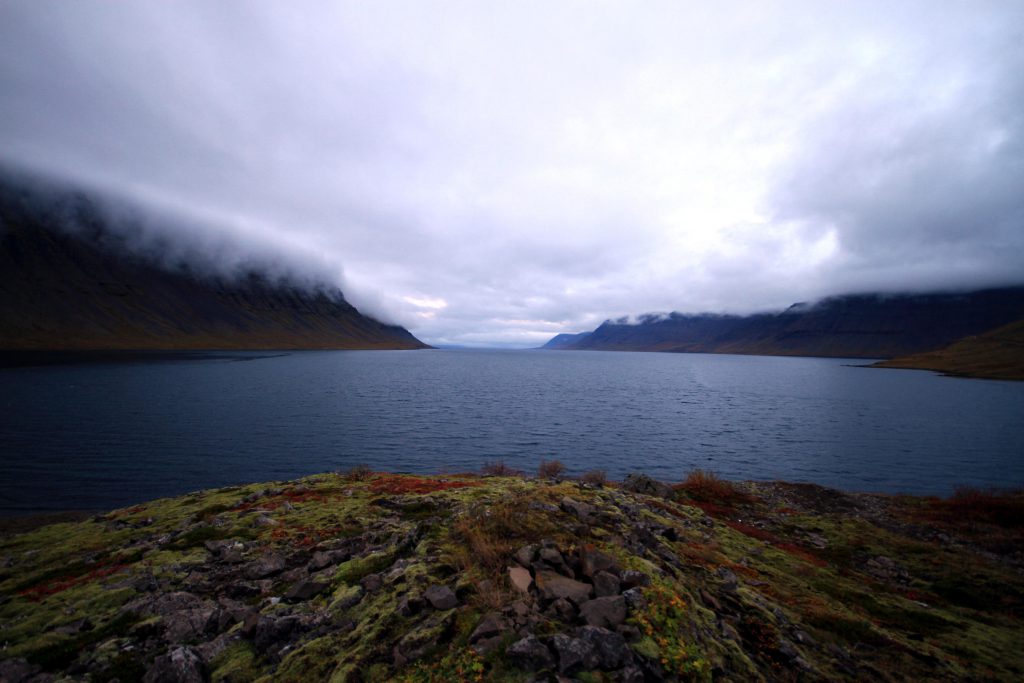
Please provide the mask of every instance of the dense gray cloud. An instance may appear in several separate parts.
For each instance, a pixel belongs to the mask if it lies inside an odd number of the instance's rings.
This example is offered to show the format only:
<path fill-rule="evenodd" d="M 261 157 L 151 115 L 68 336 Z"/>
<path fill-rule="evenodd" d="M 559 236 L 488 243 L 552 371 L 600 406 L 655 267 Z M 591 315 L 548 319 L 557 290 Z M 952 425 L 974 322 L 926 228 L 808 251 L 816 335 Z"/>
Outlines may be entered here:
<path fill-rule="evenodd" d="M 166 213 L 194 217 L 221 259 L 247 261 L 230 250 L 289 253 L 293 264 L 335 277 L 355 304 L 403 324 L 431 343 L 535 345 L 557 332 L 590 329 L 606 318 L 649 311 L 752 311 L 846 291 L 954 288 L 1021 281 L 1024 266 L 1024 5 L 1013 2 L 799 3 L 457 2 L 293 3 L 123 3 L 22 1 L 0 3 L 0 160 L 106 189 Z"/>

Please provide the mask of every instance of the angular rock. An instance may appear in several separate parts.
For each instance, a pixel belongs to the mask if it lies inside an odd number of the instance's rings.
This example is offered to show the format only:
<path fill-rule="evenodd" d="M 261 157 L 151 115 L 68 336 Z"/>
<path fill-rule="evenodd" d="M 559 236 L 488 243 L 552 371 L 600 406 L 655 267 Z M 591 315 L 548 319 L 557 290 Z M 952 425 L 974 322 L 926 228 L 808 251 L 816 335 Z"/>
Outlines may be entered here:
<path fill-rule="evenodd" d="M 204 668 L 201 659 L 194 649 L 190 647 L 179 647 L 173 649 L 165 655 L 156 658 L 143 677 L 144 683 L 202 683 L 204 679 Z"/>
<path fill-rule="evenodd" d="M 423 597 L 434 609 L 441 610 L 448 610 L 457 606 L 459 601 L 454 592 L 446 586 L 436 584 L 431 586 L 423 593 Z"/>
<path fill-rule="evenodd" d="M 508 630 L 508 624 L 504 618 L 499 614 L 495 613 L 489 613 L 483 617 L 471 634 L 469 640 L 471 644 L 483 639 L 500 635 Z"/>
<path fill-rule="evenodd" d="M 284 596 L 285 602 L 298 602 L 308 600 L 318 595 L 329 587 L 329 583 L 311 580 L 307 580 L 298 582 L 291 587 Z"/>
<path fill-rule="evenodd" d="M 335 551 L 318 551 L 314 553 L 308 564 L 309 571 L 319 571 L 326 568 L 347 560 L 351 554 L 345 551 L 337 550 Z"/>
<path fill-rule="evenodd" d="M 578 605 L 590 599 L 592 589 L 590 585 L 568 578 L 552 571 L 543 570 L 538 572 L 535 578 L 538 589 L 545 600 L 554 600 L 560 598 L 564 598 Z"/>
<path fill-rule="evenodd" d="M 595 510 L 594 506 L 565 496 L 560 503 L 560 508 L 564 511 L 575 516 L 582 521 L 586 521 L 594 514 Z"/>
<path fill-rule="evenodd" d="M 31 664 L 24 658 L 13 658 L 0 661 L 0 681 L 15 683 L 21 683 L 28 680 L 41 670 L 37 665 Z"/>
<path fill-rule="evenodd" d="M 632 661 L 632 654 L 622 634 L 602 628 L 593 626 L 583 626 L 579 632 L 579 638 L 592 644 L 599 660 L 598 666 L 605 670 L 618 669 Z"/>
<path fill-rule="evenodd" d="M 614 558 L 591 547 L 583 546 L 579 550 L 581 571 L 584 576 L 591 578 L 601 571 L 617 574 L 618 570 Z"/>
<path fill-rule="evenodd" d="M 169 642 L 182 644 L 195 641 L 204 640 L 206 635 L 213 630 L 216 624 L 214 618 L 214 610 L 206 608 L 196 608 L 177 611 L 165 617 L 165 637 Z"/>
<path fill-rule="evenodd" d="M 532 671 L 538 671 L 552 668 L 557 663 L 549 648 L 532 635 L 523 638 L 508 647 L 505 654 L 508 659 L 517 667 Z"/>
<path fill-rule="evenodd" d="M 622 489 L 628 491 L 670 499 L 672 498 L 674 493 L 671 487 L 664 483 L 653 479 L 643 474 L 629 474 L 622 483 Z"/>
<path fill-rule="evenodd" d="M 561 571 L 568 568 L 564 558 L 558 550 L 553 548 L 542 548 L 539 553 L 539 559 L 557 570 Z"/>
<path fill-rule="evenodd" d="M 529 567 L 535 558 L 538 548 L 536 545 L 527 545 L 519 549 L 515 554 L 514 558 L 518 563 L 524 567 Z"/>
<path fill-rule="evenodd" d="M 734 592 L 738 589 L 738 579 L 735 573 L 726 567 L 719 567 L 716 573 L 722 579 L 723 583 L 721 587 L 723 591 Z"/>
<path fill-rule="evenodd" d="M 625 591 L 631 588 L 650 585 L 650 579 L 647 574 L 634 570 L 626 570 L 620 574 L 621 586 Z"/>
<path fill-rule="evenodd" d="M 596 598 L 585 603 L 580 607 L 580 615 L 587 625 L 608 628 L 614 628 L 626 620 L 627 612 L 626 599 L 620 596 Z"/>
<path fill-rule="evenodd" d="M 404 635 L 393 648 L 392 652 L 395 665 L 400 667 L 421 658 L 445 636 L 454 622 L 454 613 L 434 614 L 418 626 Z"/>
<path fill-rule="evenodd" d="M 558 654 L 558 670 L 562 673 L 568 673 L 573 671 L 594 669 L 599 663 L 600 659 L 597 654 L 593 643 L 579 638 L 573 638 L 564 634 L 557 634 L 550 639 L 552 649 Z"/>
<path fill-rule="evenodd" d="M 521 567 L 509 567 L 508 569 L 510 584 L 517 590 L 523 593 L 527 593 L 533 584 L 533 580 L 529 570 Z"/>
<path fill-rule="evenodd" d="M 593 575 L 593 582 L 595 594 L 598 598 L 618 595 L 620 592 L 620 581 L 618 577 L 606 571 L 600 571 Z"/>
<path fill-rule="evenodd" d="M 424 601 L 416 596 L 405 596 L 399 603 L 397 611 L 403 616 L 412 616 L 420 612 L 424 606 Z"/>
<path fill-rule="evenodd" d="M 626 602 L 627 607 L 629 610 L 636 611 L 644 609 L 647 605 L 647 601 L 640 588 L 632 588 L 623 592 L 622 596 Z"/>
<path fill-rule="evenodd" d="M 246 565 L 244 572 L 246 577 L 250 579 L 262 579 L 281 572 L 286 568 L 286 562 L 284 557 L 275 553 L 269 553 L 264 555 L 260 558 Z"/>
<path fill-rule="evenodd" d="M 564 598 L 560 598 L 553 601 L 549 606 L 545 613 L 551 617 L 560 621 L 568 623 L 572 622 L 576 616 L 576 610 L 570 601 Z"/>
<path fill-rule="evenodd" d="M 256 624 L 253 635 L 253 641 L 257 650 L 272 655 L 278 654 L 284 646 L 292 640 L 301 624 L 300 618 L 295 616 L 274 617 L 266 616 L 260 616 Z"/>
<path fill-rule="evenodd" d="M 383 585 L 383 577 L 379 572 L 374 574 L 370 574 L 364 577 L 359 581 L 360 585 L 366 593 L 373 593 L 380 589 Z"/>

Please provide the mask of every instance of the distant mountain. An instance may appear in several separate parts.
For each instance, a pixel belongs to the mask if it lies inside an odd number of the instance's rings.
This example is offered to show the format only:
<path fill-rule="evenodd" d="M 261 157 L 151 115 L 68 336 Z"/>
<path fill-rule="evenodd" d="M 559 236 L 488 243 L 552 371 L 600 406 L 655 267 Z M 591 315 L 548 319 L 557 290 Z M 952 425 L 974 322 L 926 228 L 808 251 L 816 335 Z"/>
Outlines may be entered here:
<path fill-rule="evenodd" d="M 572 334 L 558 334 L 541 347 L 543 349 L 553 349 L 568 348 L 581 342 L 588 337 L 591 333 L 587 332 Z"/>
<path fill-rule="evenodd" d="M 112 231 L 86 197 L 49 193 L 58 201 L 72 202 L 79 227 L 70 231 L 60 224 L 63 211 L 51 211 L 31 193 L 7 178 L 0 180 L 0 350 L 243 349 L 419 349 L 427 346 L 402 327 L 383 324 L 358 312 L 337 289 L 301 286 L 254 270 L 235 278 L 197 273 L 186 265 L 168 267 L 133 253 L 124 235 Z"/>
<path fill-rule="evenodd" d="M 876 363 L 876 367 L 934 370 L 951 375 L 1003 379 L 1024 380 L 1024 319 L 980 335 L 968 337 L 936 351 L 897 358 Z"/>
<path fill-rule="evenodd" d="M 853 295 L 828 298 L 813 304 L 797 304 L 782 312 L 744 316 L 707 314 L 687 315 L 678 313 L 642 316 L 635 324 L 626 320 L 607 321 L 591 333 L 572 342 L 551 346 L 562 334 L 543 348 L 574 350 L 618 350 L 872 358 L 890 358 L 939 349 L 966 336 L 980 334 L 1024 317 L 1024 286 L 970 292 L 904 295 Z"/>

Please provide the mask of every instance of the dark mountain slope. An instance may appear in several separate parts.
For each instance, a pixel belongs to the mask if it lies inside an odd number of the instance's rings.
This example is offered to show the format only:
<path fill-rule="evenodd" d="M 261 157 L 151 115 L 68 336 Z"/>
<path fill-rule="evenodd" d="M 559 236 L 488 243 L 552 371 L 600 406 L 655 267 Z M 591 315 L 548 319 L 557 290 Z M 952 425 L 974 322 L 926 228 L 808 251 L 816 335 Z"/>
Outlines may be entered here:
<path fill-rule="evenodd" d="M 814 305 L 798 304 L 783 312 L 740 316 L 671 314 L 667 316 L 644 316 L 635 324 L 619 321 L 608 321 L 580 341 L 558 348 L 577 349 L 690 352 L 877 358 L 888 358 L 938 349 L 966 336 L 979 334 L 1024 317 L 1024 286 L 971 292 L 918 295 L 856 295 L 828 298 Z"/>
<path fill-rule="evenodd" d="M 0 189 L 0 350 L 173 349 L 340 349 L 371 348 L 414 349 L 426 346 L 402 327 L 386 325 L 367 317 L 345 301 L 340 291 L 315 291 L 255 272 L 236 278 L 201 275 L 184 266 L 168 268 L 129 252 L 125 237 L 110 230 L 82 196 L 69 198 L 77 214 L 78 229 L 68 232 L 60 223 L 63 212 L 49 210 L 32 197 L 6 181 Z"/>
<path fill-rule="evenodd" d="M 1024 319 L 978 336 L 967 337 L 945 348 L 930 352 L 897 358 L 877 363 L 876 367 L 935 370 L 950 375 L 1003 379 L 1024 380 Z"/>
<path fill-rule="evenodd" d="M 587 332 L 572 334 L 560 334 L 555 336 L 540 348 L 547 349 L 553 349 L 566 348 L 581 342 L 592 333 Z"/>

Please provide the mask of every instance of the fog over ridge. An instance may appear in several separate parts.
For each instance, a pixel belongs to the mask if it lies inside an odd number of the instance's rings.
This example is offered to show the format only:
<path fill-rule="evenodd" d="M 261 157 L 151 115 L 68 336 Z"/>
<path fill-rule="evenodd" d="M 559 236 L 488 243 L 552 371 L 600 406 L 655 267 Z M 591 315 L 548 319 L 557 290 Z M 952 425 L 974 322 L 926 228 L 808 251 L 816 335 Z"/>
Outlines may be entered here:
<path fill-rule="evenodd" d="M 653 311 L 760 312 L 843 293 L 944 291 L 1021 283 L 1024 271 L 1024 6 L 1017 3 L 840 2 L 689 3 L 560 2 L 489 6 L 465 2 L 382 2 L 367 6 L 306 2 L 285 6 L 271 2 L 138 4 L 13 0 L 0 6 L 0 161 L 106 190 L 147 212 L 179 214 L 201 227 L 191 238 L 198 252 L 230 269 L 284 252 L 300 273 L 337 283 L 353 304 L 434 344 L 537 346 L 555 333 L 595 329 L 602 321 Z"/>

